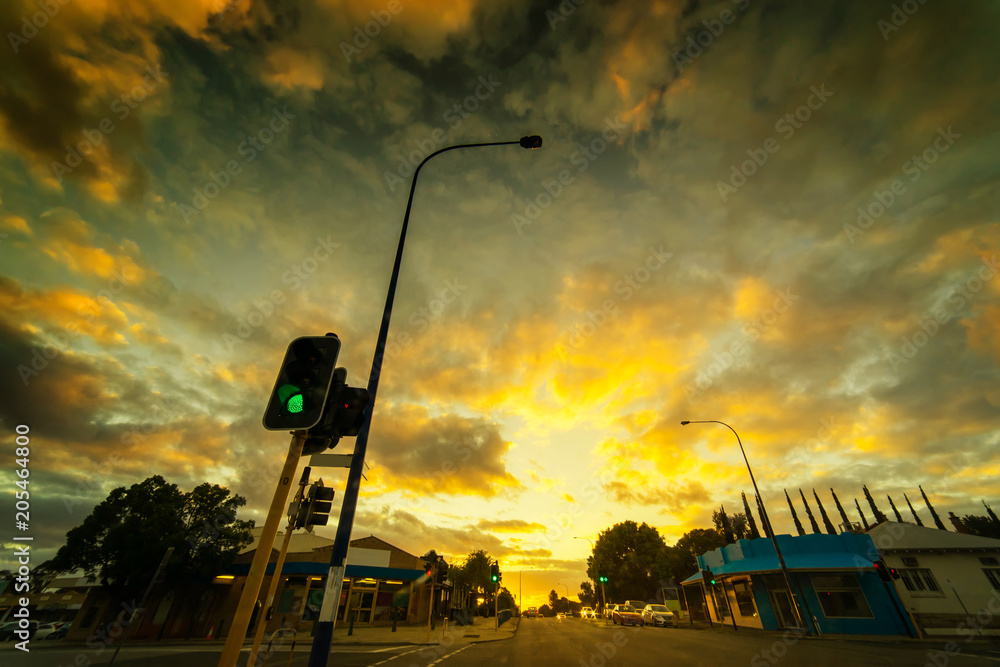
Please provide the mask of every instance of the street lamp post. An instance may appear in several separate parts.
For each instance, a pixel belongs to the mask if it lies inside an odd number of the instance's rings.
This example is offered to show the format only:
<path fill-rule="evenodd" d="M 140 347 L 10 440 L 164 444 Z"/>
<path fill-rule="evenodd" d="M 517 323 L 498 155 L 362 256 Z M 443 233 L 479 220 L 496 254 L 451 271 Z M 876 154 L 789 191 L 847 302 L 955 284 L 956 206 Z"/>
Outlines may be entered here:
<path fill-rule="evenodd" d="M 325 667 L 331 650 L 335 618 L 339 605 L 346 563 L 347 553 L 354 520 L 368 437 L 387 340 L 388 331 L 415 188 L 420 169 L 432 158 L 444 152 L 464 148 L 510 145 L 517 145 L 527 149 L 541 148 L 542 139 L 539 135 L 521 137 L 519 141 L 494 142 L 453 145 L 435 151 L 422 160 L 414 172 L 390 280 L 368 384 L 369 402 L 364 411 L 362 424 L 358 433 L 349 471 L 326 583 L 322 606 L 314 630 L 314 639 L 308 663 L 309 667 Z"/>
<path fill-rule="evenodd" d="M 735 435 L 748 470 L 755 492 L 759 501 L 763 521 L 770 529 L 771 540 L 782 572 L 792 600 L 796 614 L 802 627 L 807 634 L 812 634 L 811 627 L 811 619 L 801 610 L 799 601 L 794 594 L 788 570 L 778 544 L 775 533 L 767 515 L 763 499 L 759 491 L 750 465 L 738 434 L 729 424 L 716 420 L 688 421 L 690 420 L 680 421 L 681 425 L 708 423 L 720 424 L 730 429 Z M 800 602 L 805 604 L 805 599 Z"/>
<path fill-rule="evenodd" d="M 606 599 L 604 583 L 603 581 L 600 581 L 602 593 L 602 604 L 601 608 L 602 614 L 605 618 L 605 621 L 607 621 L 606 612 Z M 592 549 L 592 553 L 595 548 L 594 543 L 590 538 L 582 537 L 573 537 L 573 539 L 584 539 L 591 543 Z"/>

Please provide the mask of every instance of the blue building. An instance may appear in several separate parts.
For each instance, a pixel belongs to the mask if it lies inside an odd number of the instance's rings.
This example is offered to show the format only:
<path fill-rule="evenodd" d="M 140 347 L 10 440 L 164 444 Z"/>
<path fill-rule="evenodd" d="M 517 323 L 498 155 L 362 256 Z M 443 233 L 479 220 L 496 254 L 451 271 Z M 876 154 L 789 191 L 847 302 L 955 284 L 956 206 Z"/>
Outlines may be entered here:
<path fill-rule="evenodd" d="M 703 605 L 713 621 L 769 630 L 801 628 L 795 608 L 796 600 L 806 617 L 805 624 L 810 631 L 825 634 L 915 635 L 915 631 L 894 587 L 885 583 L 875 571 L 871 555 L 878 553 L 869 535 L 844 532 L 839 535 L 817 534 L 800 536 L 778 535 L 777 539 L 789 574 L 792 590 L 788 587 L 770 538 L 741 540 L 698 557 L 699 570 L 711 570 L 715 585 L 705 584 L 701 571 L 683 582 L 683 591 L 693 612 Z"/>

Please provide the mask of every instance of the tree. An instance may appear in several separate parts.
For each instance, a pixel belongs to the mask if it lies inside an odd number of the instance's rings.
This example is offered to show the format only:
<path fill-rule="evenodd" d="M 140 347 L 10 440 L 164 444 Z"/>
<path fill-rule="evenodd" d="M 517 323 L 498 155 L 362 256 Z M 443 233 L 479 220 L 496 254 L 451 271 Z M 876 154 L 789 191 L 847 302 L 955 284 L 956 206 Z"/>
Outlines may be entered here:
<path fill-rule="evenodd" d="M 725 538 L 714 529 L 695 529 L 683 535 L 669 551 L 670 557 L 671 571 L 676 581 L 680 582 L 698 572 L 697 556 L 727 545 Z"/>
<path fill-rule="evenodd" d="M 919 486 L 920 491 L 931 514 L 933 518 L 938 529 L 947 530 L 945 526 L 933 507 L 930 502 L 926 494 L 922 488 L 922 486 Z"/>
<path fill-rule="evenodd" d="M 800 494 L 802 501 L 804 505 L 813 530 L 813 534 L 817 534 L 821 532 L 819 526 L 803 493 L 800 488 Z"/>
<path fill-rule="evenodd" d="M 917 525 L 923 527 L 922 521 L 917 514 L 912 504 L 909 500 L 907 495 L 904 492 L 904 498 L 906 501 Z"/>
<path fill-rule="evenodd" d="M 967 515 L 961 520 L 969 530 L 970 534 L 986 537 L 1000 539 L 1000 522 L 994 521 L 991 517 L 986 516 Z"/>
<path fill-rule="evenodd" d="M 875 525 L 877 525 L 888 520 L 886 516 L 878 509 L 872 496 L 866 485 L 863 485 L 863 489 L 865 496 L 868 501 L 874 516 Z"/>
<path fill-rule="evenodd" d="M 595 591 L 590 581 L 585 581 L 580 583 L 580 592 L 578 596 L 583 606 L 588 606 L 594 608 L 598 606 L 599 595 L 595 593 Z"/>
<path fill-rule="evenodd" d="M 488 598 L 492 599 L 493 586 L 490 576 L 490 566 L 493 560 L 485 550 L 480 549 L 470 552 L 461 565 L 456 566 L 449 569 L 449 576 L 460 595 L 465 595 L 466 600 L 462 607 L 471 608 L 471 595 L 481 593 Z"/>
<path fill-rule="evenodd" d="M 516 608 L 515 601 L 513 595 L 506 587 L 502 587 L 497 599 L 497 610 L 511 609 L 512 610 Z"/>
<path fill-rule="evenodd" d="M 870 526 L 866 519 L 866 518 L 857 499 L 855 499 L 856 507 L 861 519 L 863 526 L 866 531 L 870 529 Z"/>
<path fill-rule="evenodd" d="M 792 502 L 785 489 L 786 500 L 788 504 L 797 532 L 799 536 L 805 535 L 804 529 L 797 515 L 796 511 Z"/>
<path fill-rule="evenodd" d="M 592 555 L 588 560 L 588 575 L 594 582 L 602 575 L 610 578 L 606 586 L 608 599 L 643 598 L 650 597 L 657 587 L 658 573 L 656 565 L 658 554 L 667 547 L 656 529 L 644 523 L 640 525 L 633 521 L 625 521 L 601 532 L 595 542 Z"/>
<path fill-rule="evenodd" d="M 826 529 L 828 534 L 835 535 L 837 534 L 837 532 L 825 510 L 825 509 L 815 489 L 813 489 L 814 497 L 818 506 Z"/>
<path fill-rule="evenodd" d="M 1000 527 L 1000 519 L 995 513 L 989 505 L 983 499 L 982 502 L 986 510 L 988 515 L 992 520 L 995 523 Z"/>
<path fill-rule="evenodd" d="M 745 515 L 748 521 L 749 530 L 748 539 L 757 539 L 761 537 L 747 500 L 745 493 L 741 492 L 741 496 L 745 511 Z"/>
<path fill-rule="evenodd" d="M 831 486 L 831 493 L 835 501 L 836 506 L 841 517 L 846 530 L 851 530 L 854 524 L 850 520 L 840 502 L 835 492 Z"/>
<path fill-rule="evenodd" d="M 543 617 L 551 617 L 555 615 L 555 613 L 549 605 L 543 604 L 538 610 L 539 614 Z"/>
<path fill-rule="evenodd" d="M 720 509 L 715 511 L 713 514 L 713 522 L 717 531 L 727 540 L 727 544 L 735 542 L 732 526 L 726 513 L 723 505 L 720 505 Z"/>
<path fill-rule="evenodd" d="M 172 560 L 165 570 L 164 583 L 175 586 L 196 578 L 214 576 L 237 556 L 241 549 L 252 542 L 253 521 L 236 520 L 236 509 L 245 505 L 245 499 L 222 487 L 205 483 L 185 494 L 158 475 L 127 488 L 118 487 L 86 517 L 81 525 L 68 531 L 66 544 L 60 548 L 52 562 L 52 569 L 62 572 L 82 569 L 90 581 L 98 580 L 112 595 L 140 597 L 168 548 L 174 547 Z"/>

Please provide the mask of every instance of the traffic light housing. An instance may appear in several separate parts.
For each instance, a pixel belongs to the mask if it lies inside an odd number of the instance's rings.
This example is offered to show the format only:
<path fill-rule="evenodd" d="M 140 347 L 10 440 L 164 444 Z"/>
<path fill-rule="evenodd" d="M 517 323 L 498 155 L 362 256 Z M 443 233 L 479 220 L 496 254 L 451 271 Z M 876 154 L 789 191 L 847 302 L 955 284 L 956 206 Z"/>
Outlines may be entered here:
<path fill-rule="evenodd" d="M 497 584 L 500 580 L 500 575 L 499 566 L 498 562 L 493 562 L 490 567 L 490 577 L 491 583 Z"/>
<path fill-rule="evenodd" d="M 296 509 L 296 516 L 294 528 L 303 528 L 311 532 L 313 526 L 319 525 L 323 526 L 327 525 L 335 492 L 332 487 L 325 487 L 321 481 L 310 486 L 307 496 Z"/>
<path fill-rule="evenodd" d="M 339 367 L 335 371 L 322 421 L 310 430 L 303 449 L 303 455 L 318 453 L 337 445 L 341 437 L 352 437 L 359 433 L 364 418 L 363 414 L 371 399 L 367 389 L 350 387 L 346 384 L 347 370 Z"/>
<path fill-rule="evenodd" d="M 703 580 L 706 584 L 715 586 L 716 582 L 714 575 L 710 569 L 702 570 L 702 574 Z"/>
<path fill-rule="evenodd" d="M 271 394 L 263 419 L 264 429 L 291 431 L 311 429 L 322 420 L 329 395 L 341 343 L 335 333 L 325 336 L 310 336 L 297 338 L 289 344 Z"/>
<path fill-rule="evenodd" d="M 599 575 L 598 577 L 598 581 L 603 584 L 608 582 L 608 577 L 603 575 Z"/>
<path fill-rule="evenodd" d="M 438 584 L 444 584 L 447 578 L 448 565 L 443 558 L 438 561 L 436 570 L 435 575 L 435 582 Z"/>
<path fill-rule="evenodd" d="M 893 577 L 888 568 L 883 560 L 877 560 L 873 562 L 873 567 L 883 582 L 892 582 Z"/>

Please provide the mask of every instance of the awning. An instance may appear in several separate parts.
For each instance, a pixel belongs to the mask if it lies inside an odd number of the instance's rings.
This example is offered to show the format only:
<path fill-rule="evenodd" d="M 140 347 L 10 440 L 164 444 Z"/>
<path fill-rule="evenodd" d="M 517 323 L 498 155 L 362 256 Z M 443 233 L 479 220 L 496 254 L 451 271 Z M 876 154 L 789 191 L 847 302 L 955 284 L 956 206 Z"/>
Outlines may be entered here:
<path fill-rule="evenodd" d="M 786 568 L 790 571 L 823 571 L 856 570 L 860 567 L 873 567 L 872 562 L 857 553 L 821 553 L 793 554 L 785 557 Z M 744 559 L 728 562 L 720 566 L 710 566 L 713 575 L 717 577 L 730 575 L 779 572 L 781 567 L 776 556 L 764 556 L 756 558 Z M 682 582 L 682 585 L 698 582 L 703 578 L 699 572 Z"/>

